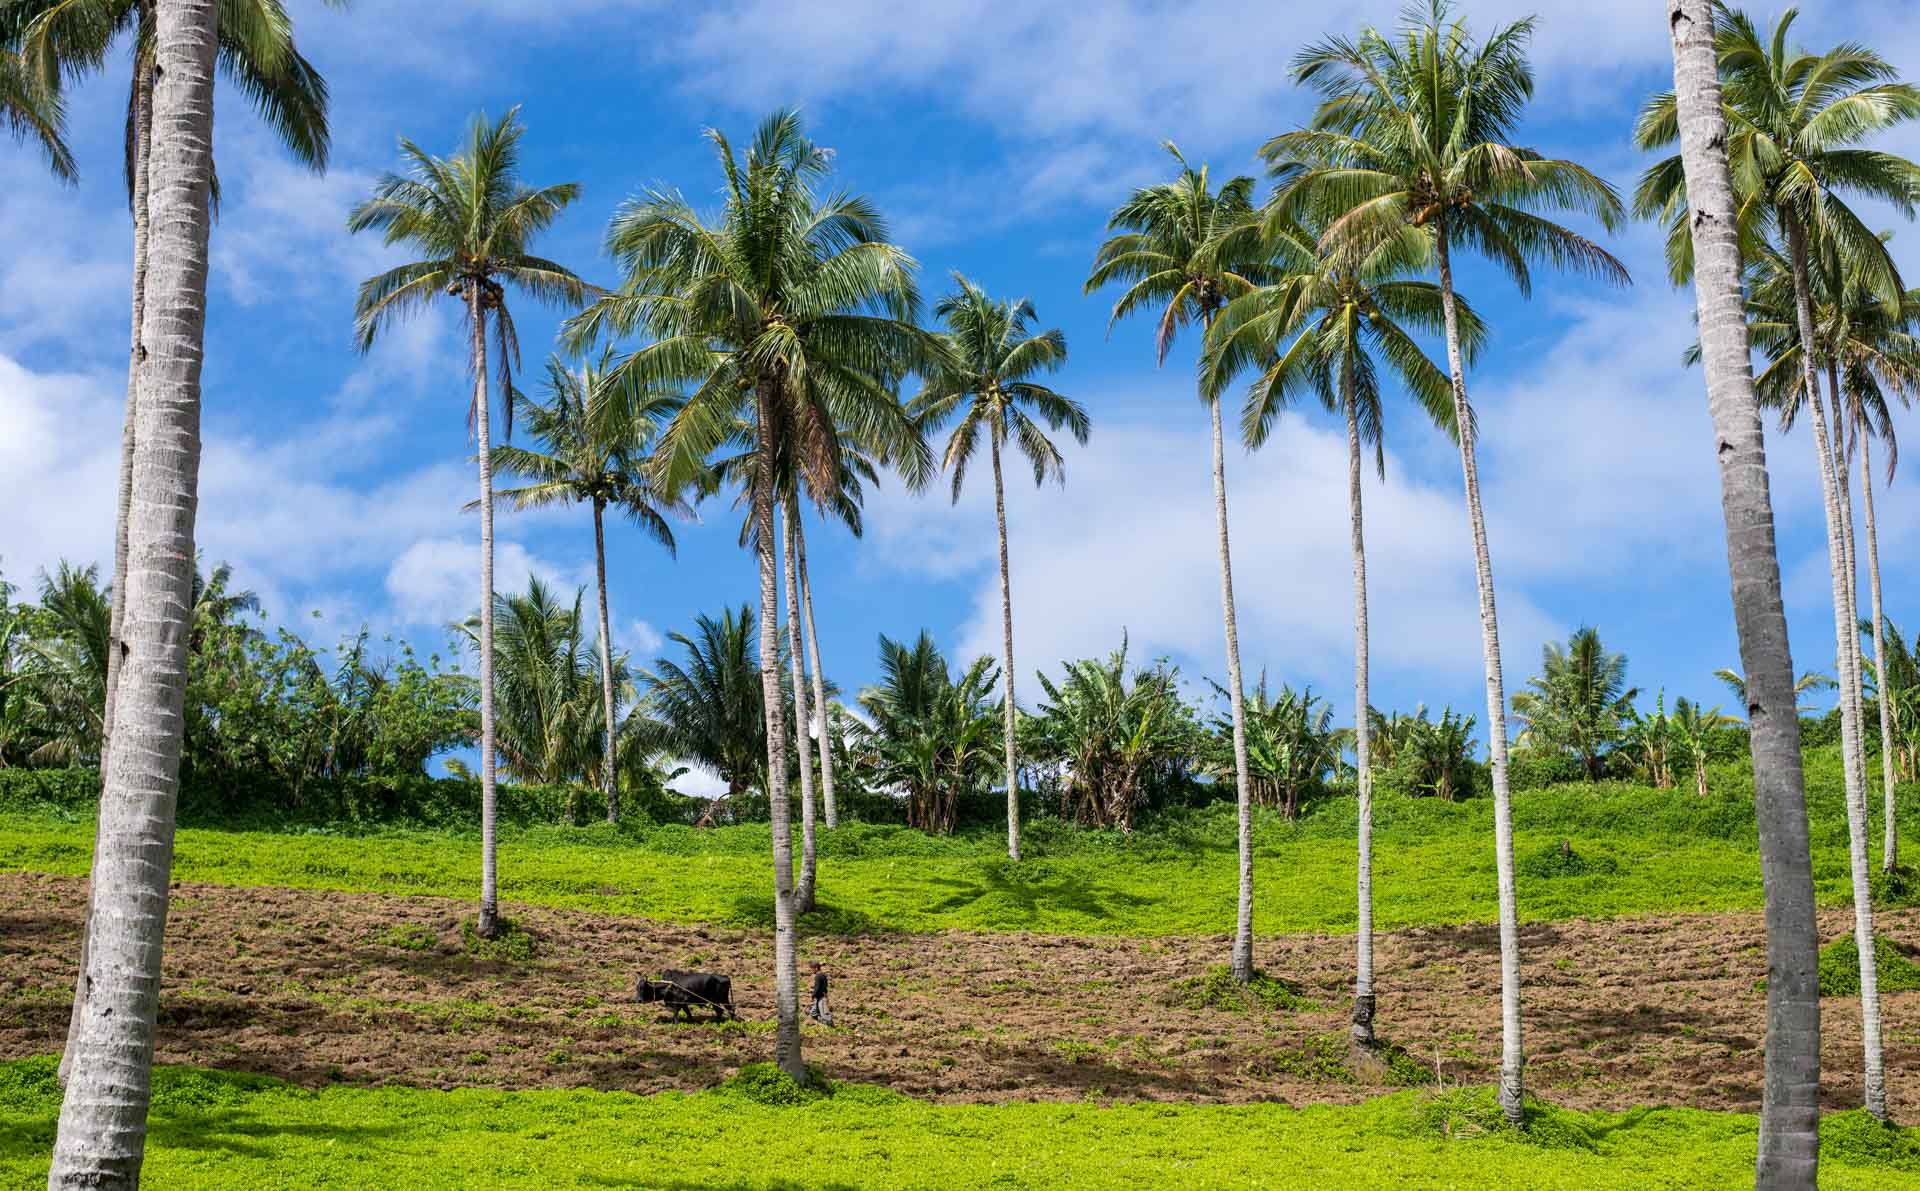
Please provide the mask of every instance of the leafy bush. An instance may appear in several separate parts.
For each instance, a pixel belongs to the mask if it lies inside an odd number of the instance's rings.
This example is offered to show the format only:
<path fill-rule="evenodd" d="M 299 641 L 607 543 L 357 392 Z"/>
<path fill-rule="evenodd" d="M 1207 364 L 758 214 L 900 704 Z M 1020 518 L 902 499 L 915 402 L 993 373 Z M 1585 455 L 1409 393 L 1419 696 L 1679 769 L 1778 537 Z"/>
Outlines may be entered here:
<path fill-rule="evenodd" d="M 1510 788 L 1515 791 L 1537 790 L 1552 786 L 1581 782 L 1585 776 L 1577 759 L 1564 751 L 1548 749 L 1517 749 L 1510 753 L 1508 773 Z"/>
<path fill-rule="evenodd" d="M 14 813 L 54 813 L 64 815 L 92 815 L 97 805 L 99 780 L 98 771 L 90 769 L 48 769 L 0 768 L 0 811 Z"/>
<path fill-rule="evenodd" d="M 1247 984 L 1243 986 L 1234 980 L 1230 965 L 1213 965 L 1204 976 L 1188 978 L 1175 984 L 1176 989 L 1190 1007 L 1240 1013 L 1267 1011 L 1291 1012 L 1316 1010 L 1320 1006 L 1303 996 L 1294 985 L 1256 970 Z"/>
<path fill-rule="evenodd" d="M 1821 997 L 1858 995 L 1860 991 L 1860 970 L 1857 945 L 1853 936 L 1849 933 L 1822 948 L 1819 955 L 1819 984 Z M 1920 990 L 1920 967 L 1889 939 L 1877 936 L 1873 942 L 1880 993 Z"/>
<path fill-rule="evenodd" d="M 737 1095 L 758 1104 L 777 1107 L 797 1106 L 830 1098 L 835 1094 L 834 1086 L 817 1067 L 808 1066 L 808 1083 L 803 1087 L 772 1063 L 757 1063 L 744 1066 L 716 1090 L 724 1094 Z"/>
<path fill-rule="evenodd" d="M 1875 867 L 1869 876 L 1870 900 L 1876 909 L 1902 908 L 1920 905 L 1920 874 L 1909 865 L 1897 865 L 1891 873 Z"/>
<path fill-rule="evenodd" d="M 1823 1119 L 1820 1129 L 1820 1156 L 1823 1163 L 1904 1171 L 1920 1174 L 1920 1129 L 1881 1122 L 1863 1109 L 1829 1115 Z"/>
<path fill-rule="evenodd" d="M 1547 844 L 1520 857 L 1517 866 L 1521 873 L 1534 878 L 1549 879 L 1615 873 L 1619 868 L 1618 860 L 1608 855 L 1600 854 L 1592 855 L 1574 851 L 1568 839 L 1556 844 Z"/>
<path fill-rule="evenodd" d="M 1481 1137 L 1499 1137 L 1548 1149 L 1594 1151 L 1598 1149 L 1594 1133 L 1574 1114 L 1528 1096 L 1523 1102 L 1521 1126 L 1517 1128 L 1506 1119 L 1493 1088 L 1464 1087 L 1432 1093 L 1421 1104 L 1420 1127 L 1427 1134 L 1449 1140 L 1460 1140 Z"/>
<path fill-rule="evenodd" d="M 462 922 L 462 937 L 465 950 L 470 955 L 479 959 L 523 963 L 530 962 L 535 958 L 537 947 L 534 937 L 517 923 L 503 920 L 499 925 L 499 933 L 492 939 L 481 937 L 474 919 Z"/>

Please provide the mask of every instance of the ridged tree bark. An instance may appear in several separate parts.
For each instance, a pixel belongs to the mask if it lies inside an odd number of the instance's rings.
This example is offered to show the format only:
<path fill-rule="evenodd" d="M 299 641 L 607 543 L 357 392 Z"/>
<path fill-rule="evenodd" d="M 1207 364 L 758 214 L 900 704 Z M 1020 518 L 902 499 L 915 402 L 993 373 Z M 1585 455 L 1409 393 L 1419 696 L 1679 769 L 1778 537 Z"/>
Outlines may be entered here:
<path fill-rule="evenodd" d="M 1844 780 L 1849 834 L 1849 853 L 1862 1010 L 1864 1101 L 1869 1112 L 1883 1121 L 1886 1115 L 1883 1059 L 1869 879 L 1868 838 L 1856 674 L 1859 652 L 1858 619 L 1852 607 L 1839 482 L 1815 360 L 1817 340 L 1813 321 L 1806 232 L 1796 217 L 1788 217 L 1787 226 L 1806 402 L 1811 416 L 1822 481 L 1829 552 L 1842 735 Z M 1835 428 L 1840 432 L 1841 400 L 1834 393 Z"/>
<path fill-rule="evenodd" d="M 1232 977 L 1241 984 L 1249 983 L 1253 975 L 1252 934 L 1253 894 L 1253 857 L 1251 835 L 1251 804 L 1245 731 L 1243 685 L 1231 567 L 1223 435 L 1219 399 L 1209 398 L 1212 444 L 1212 473 L 1218 545 L 1221 567 L 1221 583 L 1235 767 L 1237 807 L 1238 883 L 1236 928 L 1232 953 Z M 1210 310 L 1203 320 L 1210 329 L 1213 314 Z"/>
<path fill-rule="evenodd" d="M 1895 721 L 1885 679 L 1886 672 L 1881 581 L 1877 547 L 1877 536 L 1870 443 L 1871 434 L 1861 433 L 1862 483 L 1873 631 L 1874 663 L 1878 679 L 1876 700 L 1880 725 L 1884 806 L 1882 870 L 1892 873 L 1898 864 L 1896 789 L 1896 768 L 1894 750 Z"/>
<path fill-rule="evenodd" d="M 832 830 L 838 825 L 828 707 L 813 609 L 802 518 L 796 514 L 793 523 L 795 557 L 797 561 L 801 599 L 815 708 L 819 717 L 821 732 L 819 752 L 823 816 L 826 828 Z"/>
<path fill-rule="evenodd" d="M 786 623 L 791 676 L 795 700 L 795 735 L 802 804 L 802 860 L 796 889 L 795 908 L 797 914 L 811 913 L 815 905 L 816 841 L 810 738 L 812 720 L 807 682 L 803 664 L 802 634 L 797 572 L 797 553 L 793 531 L 798 519 L 796 502 L 789 498 L 782 512 L 782 540 L 786 558 L 784 576 L 787 607 Z"/>
<path fill-rule="evenodd" d="M 1733 603 L 1746 688 L 1768 940 L 1767 1024 L 1756 1183 L 1760 1189 L 1813 1187 L 1816 1183 L 1819 1141 L 1819 1051 L 1818 940 L 1792 662 L 1782 596 L 1762 427 L 1754 392 L 1732 184 L 1726 153 L 1727 133 L 1720 92 L 1711 0 L 1668 0 L 1682 158 L 1689 201 L 1699 332 L 1719 466 Z"/>
<path fill-rule="evenodd" d="M 597 497 L 593 501 L 599 628 L 599 650 L 601 671 L 604 725 L 603 736 L 603 785 L 608 823 L 617 823 L 619 810 L 616 784 L 617 726 L 610 644 L 610 622 L 608 606 L 603 522 L 604 500 Z"/>
<path fill-rule="evenodd" d="M 495 938 L 500 931 L 497 872 L 494 653 L 494 520 L 486 337 L 487 298 L 478 281 L 468 281 L 465 298 L 468 305 L 474 390 L 473 408 L 479 467 L 481 536 L 480 681 L 482 812 L 482 885 L 477 931 L 484 938 Z"/>
<path fill-rule="evenodd" d="M 91 924 L 79 1019 L 48 1180 L 49 1188 L 137 1187 L 143 1159 L 165 922 L 168 908 L 192 595 L 200 436 L 200 381 L 203 361 L 217 28 L 215 0 L 160 0 L 157 13 L 149 185 L 148 273 L 135 386 L 139 395 L 127 537 L 127 571 L 122 632 L 128 653 L 120 673 L 116 725 L 119 741 L 101 805 L 92 897 L 98 912 Z"/>
<path fill-rule="evenodd" d="M 132 500 L 133 472 L 148 244 L 148 159 L 152 125 L 153 75 L 149 58 L 136 54 L 135 65 L 130 204 L 133 227 L 133 253 L 131 299 L 131 342 L 117 490 L 115 545 L 108 652 L 99 761 L 101 792 L 106 790 L 116 710 L 118 678 L 124 653 L 123 630 L 127 575 L 128 523 Z M 67 1038 L 77 1031 L 88 963 L 92 900 L 89 888 L 87 916 L 83 919 L 81 954 Z M 64 1088 L 71 1068 L 71 1046 L 64 1049 L 56 1078 Z M 93 864 L 98 865 L 98 833 Z"/>
<path fill-rule="evenodd" d="M 1494 585 L 1477 473 L 1472 415 L 1467 394 L 1449 251 L 1449 231 L 1443 214 L 1436 220 L 1436 243 L 1448 356 L 1466 500 L 1474 548 L 1487 690 L 1489 764 L 1493 789 L 1501 962 L 1502 1048 L 1499 1102 L 1506 1119 L 1518 1125 L 1523 1119 L 1523 1079 L 1524 1057 L 1520 995 L 1521 978 L 1504 694 Z"/>
<path fill-rule="evenodd" d="M 751 497 L 756 531 L 754 535 L 760 582 L 759 661 L 766 731 L 767 766 L 766 785 L 769 800 L 775 895 L 776 1063 L 789 1077 L 804 1084 L 808 1078 L 802 1054 L 798 998 L 797 943 L 790 808 L 786 775 L 786 724 L 778 668 L 777 624 L 778 618 L 774 481 L 770 430 L 776 419 L 768 382 L 762 381 L 756 394 L 759 456 Z"/>
<path fill-rule="evenodd" d="M 1000 434 L 1002 425 L 997 419 L 991 428 L 990 443 L 995 498 L 1003 637 L 1004 701 L 1003 739 L 1006 778 L 1009 859 L 1020 861 L 1020 816 L 1017 759 L 1015 681 L 1008 539 L 1006 524 Z"/>
<path fill-rule="evenodd" d="M 1370 1050 L 1375 1044 L 1374 1022 L 1375 1006 L 1372 926 L 1373 914 L 1371 858 L 1372 796 L 1369 707 L 1369 627 L 1362 499 L 1362 462 L 1361 439 L 1353 395 L 1352 362 L 1347 360 L 1343 382 L 1349 453 L 1349 498 L 1354 590 L 1356 787 L 1358 799 L 1357 872 L 1356 980 L 1351 1032 L 1355 1042 Z"/>

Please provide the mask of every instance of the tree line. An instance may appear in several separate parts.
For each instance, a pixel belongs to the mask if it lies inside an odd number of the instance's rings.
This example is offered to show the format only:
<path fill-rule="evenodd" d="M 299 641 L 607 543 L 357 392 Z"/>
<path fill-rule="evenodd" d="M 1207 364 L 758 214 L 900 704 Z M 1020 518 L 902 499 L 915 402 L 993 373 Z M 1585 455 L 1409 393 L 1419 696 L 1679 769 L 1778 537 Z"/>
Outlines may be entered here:
<path fill-rule="evenodd" d="M 1320 100 L 1308 122 L 1262 145 L 1272 191 L 1176 157 L 1173 180 L 1138 190 L 1115 210 L 1086 289 L 1120 288 L 1112 319 L 1151 315 L 1159 360 L 1184 328 L 1200 335 L 1197 389 L 1210 420 L 1228 712 L 1214 727 L 1222 784 L 1229 754 L 1241 826 L 1234 975 L 1251 978 L 1256 722 L 1286 697 L 1246 697 L 1234 611 L 1221 395 L 1249 376 L 1240 437 L 1257 447 L 1290 404 L 1309 395 L 1347 422 L 1356 638 L 1354 739 L 1360 807 L 1354 1039 L 1373 1044 L 1370 842 L 1374 746 L 1360 475 L 1366 445 L 1382 466 L 1383 378 L 1391 377 L 1458 446 L 1480 606 L 1499 895 L 1503 1026 L 1500 1103 L 1520 1123 L 1524 1067 L 1505 688 L 1467 369 L 1486 354 L 1490 329 L 1454 289 L 1454 254 L 1482 256 L 1527 295 L 1540 265 L 1622 285 L 1627 272 L 1602 246 L 1552 217 L 1572 213 L 1612 230 L 1633 215 L 1667 223 L 1671 280 L 1694 283 L 1722 491 L 1769 913 L 1769 1026 L 1757 1179 L 1762 1186 L 1810 1184 L 1817 1157 L 1818 1013 L 1812 892 L 1796 711 L 1760 422 L 1762 403 L 1811 422 L 1826 504 L 1870 1109 L 1885 1116 L 1867 879 L 1865 709 L 1852 489 L 1864 496 L 1874 669 L 1889 672 L 1869 462 L 1875 437 L 1894 458 L 1889 404 L 1912 393 L 1911 300 L 1888 249 L 1845 201 L 1868 196 L 1912 214 L 1920 168 L 1867 142 L 1920 113 L 1920 93 L 1870 50 L 1850 43 L 1816 55 L 1791 44 L 1791 9 L 1770 31 L 1709 0 L 1667 0 L 1677 87 L 1649 102 L 1634 131 L 1645 151 L 1681 150 L 1648 169 L 1629 204 L 1593 172 L 1514 142 L 1533 91 L 1528 20 L 1477 38 L 1444 0 L 1427 0 L 1392 30 L 1328 37 L 1297 54 L 1291 74 Z M 779 1065 L 802 1082 L 794 936 L 810 890 L 794 885 L 788 755 L 796 753 L 805 864 L 814 839 L 813 744 L 827 701 L 804 559 L 804 509 L 858 532 L 859 492 L 886 470 L 918 489 L 944 464 L 955 481 L 984 436 L 1002 508 L 1001 450 L 1018 449 L 1041 480 L 1062 474 L 1049 431 L 1088 436 L 1086 412 L 1035 379 L 1065 362 L 1065 340 L 1030 328 L 1030 307 L 989 299 L 961 277 L 925 329 L 914 266 L 870 201 L 830 189 L 831 157 L 780 111 L 742 148 L 711 132 L 725 201 L 709 215 L 671 190 L 643 191 L 615 212 L 605 242 L 621 276 L 604 289 L 532 249 L 580 189 L 520 181 L 517 116 L 476 120 L 460 152 L 441 158 L 403 141 L 407 172 L 386 177 L 348 219 L 415 257 L 361 286 L 355 332 L 365 350 L 402 317 L 451 298 L 468 327 L 482 544 L 476 624 L 483 867 L 479 930 L 498 930 L 495 771 L 553 758 L 499 747 L 546 725 L 507 725 L 500 609 L 491 564 L 495 504 L 571 500 L 592 508 L 600 566 L 601 779 L 611 798 L 616 779 L 615 663 L 605 621 L 603 512 L 620 509 L 664 542 L 666 517 L 689 501 L 731 492 L 760 573 L 754 620 L 774 865 Z M 133 346 L 98 738 L 103 794 L 91 904 L 78 986 L 53 1184 L 132 1183 L 139 1169 L 167 872 L 188 680 L 215 69 L 226 71 L 302 161 L 326 164 L 326 91 L 276 0 L 10 0 L 0 7 L 0 111 L 62 177 L 76 168 L 61 139 L 61 84 L 99 66 L 117 34 L 135 35 L 127 162 L 134 227 Z M 933 773 L 974 772 L 995 746 L 979 712 L 992 674 L 976 665 L 913 690 L 927 702 L 868 710 L 941 722 L 945 760 L 898 740 L 882 761 L 935 827 L 955 813 Z M 520 362 L 510 296 L 568 310 L 561 347 L 600 369 L 549 368 L 549 412 L 591 447 L 524 458 L 493 446 L 495 391 L 510 436 Z M 1062 807 L 1113 818 L 1112 794 L 1152 775 L 1145 754 L 1125 747 L 1061 766 Z M 1010 856 L 1018 858 L 1019 733 L 1005 521 L 1001 515 L 1001 741 Z M 1124 656 L 1070 670 L 1048 696 L 1094 725 L 1117 696 L 1156 685 L 1125 674 Z M 1528 693 L 1527 729 L 1594 763 L 1601 743 L 1546 705 Z M 1896 699 L 1877 699 L 1888 820 L 1892 819 Z M 831 745 L 818 755 L 825 827 L 839 813 Z M 958 416 L 942 460 L 927 436 Z M 529 482 L 496 491 L 495 464 Z M 1465 721 L 1445 711 L 1432 732 L 1459 733 Z"/>

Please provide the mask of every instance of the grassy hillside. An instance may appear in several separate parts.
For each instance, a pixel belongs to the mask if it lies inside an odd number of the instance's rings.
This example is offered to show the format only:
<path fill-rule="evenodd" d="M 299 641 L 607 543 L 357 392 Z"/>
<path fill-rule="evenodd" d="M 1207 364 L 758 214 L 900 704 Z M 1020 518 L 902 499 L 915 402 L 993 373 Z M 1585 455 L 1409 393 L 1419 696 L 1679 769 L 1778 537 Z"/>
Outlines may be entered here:
<path fill-rule="evenodd" d="M 1332 1189 L 1406 1185 L 1449 1187 L 1718 1188 L 1750 1181 L 1757 1123 L 1753 1117 L 1666 1108 L 1611 1114 L 1538 1109 L 1522 1142 L 1501 1129 L 1488 1092 L 1402 1093 L 1352 1107 L 1015 1104 L 995 1106 L 932 1106 L 874 1088 L 842 1088 L 831 1097 L 784 1105 L 778 1080 L 745 1081 L 701 1095 L 333 1088 L 313 1094 L 267 1079 L 187 1069 L 159 1070 L 144 1180 L 154 1186 L 203 1188 L 408 1186 L 413 1188 L 639 1186 L 661 1189 L 910 1188 L 1115 1188 L 1176 1185 L 1196 1191 L 1282 1182 Z M 51 1057 L 0 1065 L 0 1189 L 43 1187 L 58 1103 Z M 1852 1112 L 1826 1119 L 1821 1184 L 1838 1191 L 1907 1185 L 1920 1175 L 1920 1137 Z"/>
<path fill-rule="evenodd" d="M 1006 864 L 997 834 L 936 838 L 902 828 L 855 825 L 821 835 L 821 930 L 978 929 L 1152 936 L 1217 932 L 1228 928 L 1235 878 L 1230 808 L 1214 806 L 1132 834 L 1072 831 L 1042 819 L 1028 831 L 1029 862 Z M 1759 908 L 1761 895 L 1749 780 L 1729 767 L 1711 798 L 1626 785 L 1566 786 L 1518 794 L 1515 803 L 1521 910 L 1530 919 Z M 772 918 L 767 829 L 600 826 L 502 830 L 502 895 L 510 901 L 600 910 L 684 923 L 765 924 Z M 178 881 L 465 897 L 478 888 L 478 842 L 467 832 L 286 833 L 182 829 L 173 872 Z M 1490 802 L 1383 799 L 1376 827 L 1376 915 L 1380 928 L 1492 920 L 1496 912 Z M 1334 797 L 1314 807 L 1297 823 L 1263 815 L 1258 826 L 1256 928 L 1263 932 L 1340 931 L 1353 925 L 1353 801 Z M 0 814 L 0 869 L 83 875 L 91 856 L 91 825 L 75 816 Z M 1817 889 L 1825 905 L 1848 902 L 1845 819 L 1837 761 L 1817 754 L 1809 767 Z"/>

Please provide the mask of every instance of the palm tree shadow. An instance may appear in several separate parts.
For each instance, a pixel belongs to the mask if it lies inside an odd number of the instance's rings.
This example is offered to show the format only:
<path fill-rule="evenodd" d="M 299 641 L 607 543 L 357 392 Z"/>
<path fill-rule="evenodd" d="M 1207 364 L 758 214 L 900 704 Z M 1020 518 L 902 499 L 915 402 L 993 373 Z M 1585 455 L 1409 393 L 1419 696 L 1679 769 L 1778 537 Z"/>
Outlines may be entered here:
<path fill-rule="evenodd" d="M 1119 920 L 1125 912 L 1153 905 L 1158 899 L 1107 887 L 1081 876 L 1056 876 L 1036 865 L 985 864 L 978 866 L 979 879 L 932 878 L 924 884 L 949 891 L 946 896 L 930 903 L 927 910 L 937 913 L 952 912 L 984 902 L 994 902 L 993 918 L 1004 925 L 1011 920 L 1030 927 L 1046 912 L 1067 912 L 1099 923 Z"/>
<path fill-rule="evenodd" d="M 365 1149 L 380 1140 L 395 1137 L 408 1130 L 402 1125 L 355 1125 L 299 1124 L 259 1119 L 248 1110 L 156 1118 L 150 1127 L 150 1140 L 164 1148 L 202 1152 L 217 1151 L 258 1160 L 284 1159 L 284 1151 L 270 1142 L 276 1138 L 299 1137 L 341 1143 Z"/>

